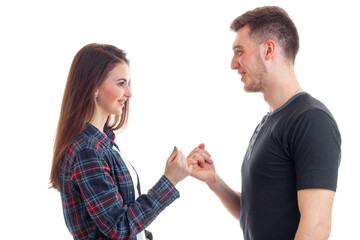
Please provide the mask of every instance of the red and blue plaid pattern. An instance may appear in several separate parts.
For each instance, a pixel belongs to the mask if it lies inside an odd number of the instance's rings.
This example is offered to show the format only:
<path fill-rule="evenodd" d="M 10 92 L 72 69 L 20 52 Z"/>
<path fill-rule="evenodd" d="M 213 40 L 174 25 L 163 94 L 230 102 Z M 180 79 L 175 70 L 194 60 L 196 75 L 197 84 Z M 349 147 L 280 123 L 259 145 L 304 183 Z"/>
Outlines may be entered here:
<path fill-rule="evenodd" d="M 142 194 L 135 202 L 134 186 L 129 172 L 119 153 L 113 149 L 115 136 L 111 130 L 105 127 L 105 134 L 89 123 L 84 130 L 72 143 L 65 154 L 61 164 L 61 169 L 59 179 L 63 210 L 66 224 L 74 239 L 123 239 L 136 240 L 136 234 L 143 230 L 156 218 L 158 214 L 179 197 L 179 193 L 171 182 L 164 176 L 149 190 L 148 194 Z M 152 234 L 146 230 L 146 237 L 152 239 Z"/>

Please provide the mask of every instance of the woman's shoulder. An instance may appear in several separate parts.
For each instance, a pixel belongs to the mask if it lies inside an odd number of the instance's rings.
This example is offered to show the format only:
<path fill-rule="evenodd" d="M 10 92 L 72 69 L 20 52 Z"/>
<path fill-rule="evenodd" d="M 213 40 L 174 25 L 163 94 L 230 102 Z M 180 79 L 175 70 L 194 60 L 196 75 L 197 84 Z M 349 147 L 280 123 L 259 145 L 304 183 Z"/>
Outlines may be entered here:
<path fill-rule="evenodd" d="M 74 151 L 78 153 L 87 150 L 94 150 L 98 152 L 100 152 L 104 146 L 105 146 L 109 145 L 110 141 L 110 140 L 107 136 L 107 135 L 101 132 L 93 126 L 91 125 L 87 125 L 84 129 L 74 140 L 70 145 L 69 148 Z"/>
<path fill-rule="evenodd" d="M 104 149 L 107 149 L 107 147 L 110 143 L 110 139 L 104 134 L 91 125 L 87 125 L 82 132 L 78 134 L 78 135 L 69 146 L 65 152 L 64 159 L 67 162 L 73 162 L 77 156 L 86 152 L 91 152 L 100 156 L 101 156 Z"/>

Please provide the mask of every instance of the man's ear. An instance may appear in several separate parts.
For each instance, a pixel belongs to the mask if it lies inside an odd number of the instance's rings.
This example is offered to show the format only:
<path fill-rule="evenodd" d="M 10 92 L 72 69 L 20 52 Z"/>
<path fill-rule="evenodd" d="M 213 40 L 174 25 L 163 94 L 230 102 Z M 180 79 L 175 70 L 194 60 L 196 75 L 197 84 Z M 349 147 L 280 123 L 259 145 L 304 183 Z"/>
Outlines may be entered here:
<path fill-rule="evenodd" d="M 276 44 L 273 40 L 269 39 L 270 40 L 265 41 L 264 46 L 264 53 L 265 59 L 266 61 L 271 59 L 274 55 L 276 51 Z"/>

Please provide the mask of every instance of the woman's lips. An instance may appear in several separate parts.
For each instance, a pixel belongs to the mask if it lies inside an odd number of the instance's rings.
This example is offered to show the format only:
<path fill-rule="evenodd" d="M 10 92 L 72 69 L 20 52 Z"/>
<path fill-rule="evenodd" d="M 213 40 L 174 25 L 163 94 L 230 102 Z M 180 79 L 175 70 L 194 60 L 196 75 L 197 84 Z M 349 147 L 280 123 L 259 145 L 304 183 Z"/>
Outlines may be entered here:
<path fill-rule="evenodd" d="M 126 100 L 118 100 L 118 102 L 122 105 L 120 106 L 124 106 L 124 104 Z"/>

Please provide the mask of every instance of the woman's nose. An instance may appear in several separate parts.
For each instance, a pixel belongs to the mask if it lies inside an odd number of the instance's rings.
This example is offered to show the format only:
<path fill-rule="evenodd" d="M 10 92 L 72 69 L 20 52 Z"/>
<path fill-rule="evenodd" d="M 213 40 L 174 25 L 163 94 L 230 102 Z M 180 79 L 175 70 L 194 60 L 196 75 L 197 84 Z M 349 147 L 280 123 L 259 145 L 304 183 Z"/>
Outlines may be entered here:
<path fill-rule="evenodd" d="M 131 98 L 132 95 L 130 87 L 129 88 L 128 84 L 125 92 L 125 96 L 129 98 Z"/>

